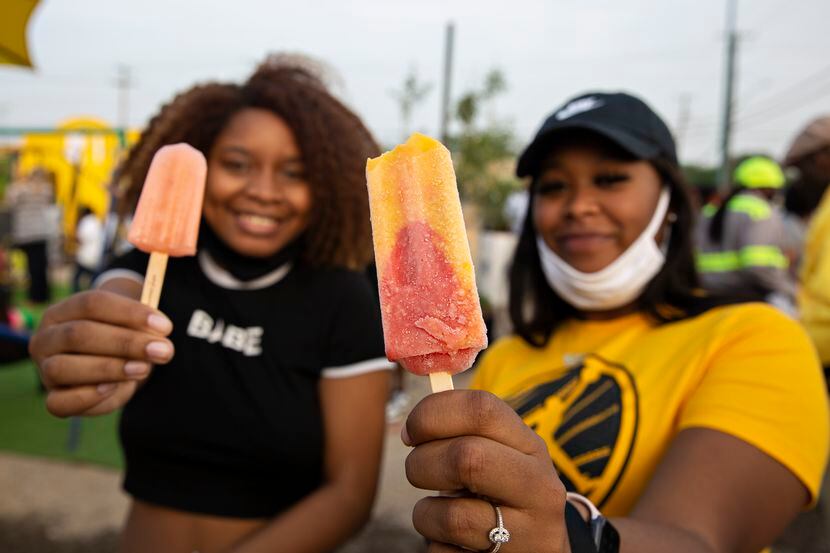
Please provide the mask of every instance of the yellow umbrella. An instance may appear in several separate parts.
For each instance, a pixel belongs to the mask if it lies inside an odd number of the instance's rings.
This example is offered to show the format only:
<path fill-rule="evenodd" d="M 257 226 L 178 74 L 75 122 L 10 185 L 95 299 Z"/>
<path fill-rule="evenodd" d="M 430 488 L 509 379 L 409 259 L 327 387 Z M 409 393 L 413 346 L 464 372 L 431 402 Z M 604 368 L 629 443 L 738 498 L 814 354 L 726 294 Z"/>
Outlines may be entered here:
<path fill-rule="evenodd" d="M 40 0 L 0 0 L 0 65 L 5 64 L 32 67 L 27 48 L 26 31 L 30 16 Z"/>

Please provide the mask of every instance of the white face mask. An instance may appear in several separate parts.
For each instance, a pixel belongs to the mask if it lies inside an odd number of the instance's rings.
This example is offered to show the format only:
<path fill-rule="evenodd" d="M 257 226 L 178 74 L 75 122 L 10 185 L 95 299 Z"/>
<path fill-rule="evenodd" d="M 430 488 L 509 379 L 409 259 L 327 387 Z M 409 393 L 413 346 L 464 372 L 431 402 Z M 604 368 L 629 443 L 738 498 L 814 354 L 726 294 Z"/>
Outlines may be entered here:
<path fill-rule="evenodd" d="M 542 237 L 537 234 L 537 245 L 542 269 L 549 284 L 557 294 L 574 307 L 588 311 L 599 311 L 615 309 L 627 305 L 639 296 L 653 277 L 660 271 L 665 262 L 665 255 L 655 241 L 655 237 L 666 216 L 670 200 L 670 190 L 666 186 L 662 191 L 654 214 L 647 227 L 631 246 L 608 266 L 596 272 L 590 273 L 581 272 L 567 263 L 549 248 Z"/>

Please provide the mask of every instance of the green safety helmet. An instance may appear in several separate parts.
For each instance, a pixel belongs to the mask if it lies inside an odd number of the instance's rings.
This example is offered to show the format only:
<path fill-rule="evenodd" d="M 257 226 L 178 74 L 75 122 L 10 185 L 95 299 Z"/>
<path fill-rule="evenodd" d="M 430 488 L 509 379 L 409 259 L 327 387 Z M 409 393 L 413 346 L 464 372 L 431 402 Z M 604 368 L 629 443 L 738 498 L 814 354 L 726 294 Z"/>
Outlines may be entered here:
<path fill-rule="evenodd" d="M 782 170 L 776 162 L 766 157 L 760 156 L 755 156 L 747 159 L 740 163 L 735 170 L 733 175 L 733 179 L 736 184 L 741 187 L 755 189 L 780 189 L 784 187 L 786 179 Z"/>

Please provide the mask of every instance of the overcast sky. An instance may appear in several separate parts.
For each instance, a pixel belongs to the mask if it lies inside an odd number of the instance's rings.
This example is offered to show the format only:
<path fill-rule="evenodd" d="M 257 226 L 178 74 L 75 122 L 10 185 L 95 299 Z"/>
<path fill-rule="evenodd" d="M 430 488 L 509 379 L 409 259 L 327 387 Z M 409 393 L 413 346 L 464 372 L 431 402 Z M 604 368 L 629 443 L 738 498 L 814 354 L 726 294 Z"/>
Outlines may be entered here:
<path fill-rule="evenodd" d="M 570 96 L 589 89 L 626 90 L 642 96 L 664 117 L 676 133 L 684 161 L 716 162 L 722 99 L 726 0 L 419 0 L 228 1 L 224 3 L 193 0 L 43 0 L 30 21 L 29 40 L 36 71 L 0 66 L 0 126 L 53 126 L 69 116 L 91 114 L 115 122 L 117 115 L 117 65 L 129 66 L 134 83 L 130 91 L 129 124 L 140 127 L 172 94 L 200 80 L 242 80 L 268 51 L 290 51 L 310 54 L 329 63 L 339 74 L 342 85 L 336 93 L 356 110 L 385 145 L 398 141 L 403 131 L 397 104 L 390 91 L 398 89 L 412 67 L 423 81 L 433 84 L 432 91 L 412 116 L 415 129 L 435 134 L 438 129 L 444 30 L 450 19 L 456 25 L 453 96 L 478 85 L 491 68 L 502 69 L 510 89 L 489 108 L 487 116 L 511 124 L 520 143 L 529 140 L 545 115 Z M 794 133 L 816 114 L 830 113 L 830 0 L 739 0 L 738 14 L 739 44 L 735 152 L 762 151 L 781 157 Z"/>

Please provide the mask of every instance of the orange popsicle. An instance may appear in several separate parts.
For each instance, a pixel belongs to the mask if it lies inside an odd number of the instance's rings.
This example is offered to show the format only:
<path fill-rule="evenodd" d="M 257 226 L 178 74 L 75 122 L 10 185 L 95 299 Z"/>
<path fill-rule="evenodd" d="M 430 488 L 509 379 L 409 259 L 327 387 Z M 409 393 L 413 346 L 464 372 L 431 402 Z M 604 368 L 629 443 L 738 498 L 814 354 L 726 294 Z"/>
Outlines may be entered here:
<path fill-rule="evenodd" d="M 187 144 L 180 143 L 161 147 L 153 157 L 129 231 L 128 240 L 139 249 L 151 254 L 141 299 L 142 303 L 157 307 L 168 256 L 195 255 L 208 165 L 203 154 Z"/>
<path fill-rule="evenodd" d="M 148 253 L 159 252 L 174 256 L 195 255 L 204 192 L 207 166 L 204 154 L 184 142 L 161 147 L 153 157 L 129 231 L 128 240 L 139 249 Z"/>
<path fill-rule="evenodd" d="M 416 133 L 404 144 L 367 162 L 367 177 L 386 351 L 390 360 L 399 362 L 409 371 L 419 375 L 430 375 L 434 390 L 452 388 L 451 376 L 470 367 L 479 351 L 488 345 L 455 177 L 449 151 L 438 140 Z"/>

